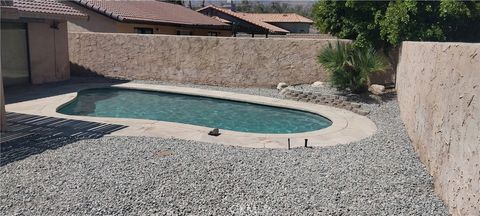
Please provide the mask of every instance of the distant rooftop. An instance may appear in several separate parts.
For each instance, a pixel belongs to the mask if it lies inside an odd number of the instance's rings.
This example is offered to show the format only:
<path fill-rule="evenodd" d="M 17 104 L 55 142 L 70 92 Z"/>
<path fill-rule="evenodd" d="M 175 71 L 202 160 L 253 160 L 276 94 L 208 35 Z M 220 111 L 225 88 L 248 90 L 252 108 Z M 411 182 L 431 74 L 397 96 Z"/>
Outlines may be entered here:
<path fill-rule="evenodd" d="M 117 20 L 123 22 L 133 22 L 166 23 L 188 25 L 211 26 L 228 27 L 228 25 L 222 22 L 212 18 L 180 5 L 157 1 L 152 0 L 136 1 L 118 1 L 96 0 L 75 0 L 76 3 Z"/>
<path fill-rule="evenodd" d="M 231 24 L 231 22 L 229 20 L 223 19 L 217 16 L 212 16 L 212 18 L 227 24 Z"/>
<path fill-rule="evenodd" d="M 313 21 L 307 18 L 302 16 L 295 13 L 241 13 L 242 15 L 251 17 L 252 18 L 260 20 L 264 22 L 271 23 L 308 23 L 312 24 L 314 22 Z"/>
<path fill-rule="evenodd" d="M 260 27 L 267 30 L 271 33 L 289 33 L 289 31 L 283 29 L 278 27 L 262 21 L 252 16 L 249 16 L 249 14 L 235 12 L 229 9 L 215 6 L 213 5 L 209 5 L 207 6 L 199 9 L 196 11 L 202 11 L 208 9 L 213 9 L 237 18 L 245 21 L 252 24 Z"/>
<path fill-rule="evenodd" d="M 297 14 L 293 13 L 253 13 L 235 12 L 228 8 L 215 6 L 216 5 L 208 5 L 208 6 L 198 9 L 199 12 L 211 9 L 211 10 L 215 10 L 228 15 L 244 21 L 257 26 L 266 30 L 271 33 L 289 33 L 289 31 L 276 26 L 271 24 L 276 23 L 307 23 L 312 25 L 313 21 L 307 18 Z"/>

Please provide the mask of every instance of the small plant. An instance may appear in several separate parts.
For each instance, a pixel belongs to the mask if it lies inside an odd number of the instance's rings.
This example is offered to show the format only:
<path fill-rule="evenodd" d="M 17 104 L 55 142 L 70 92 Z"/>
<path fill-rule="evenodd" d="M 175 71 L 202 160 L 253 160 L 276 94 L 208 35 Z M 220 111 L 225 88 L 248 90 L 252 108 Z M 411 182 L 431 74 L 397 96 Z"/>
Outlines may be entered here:
<path fill-rule="evenodd" d="M 326 69 L 329 74 L 329 80 L 332 85 L 342 90 L 349 89 L 354 93 L 361 93 L 367 90 L 367 84 L 368 76 L 373 73 L 384 71 L 386 67 L 386 64 L 383 58 L 370 48 L 364 48 L 356 47 L 351 44 L 337 42 L 334 47 L 331 43 L 325 48 L 323 49 L 318 57 L 319 63 Z"/>

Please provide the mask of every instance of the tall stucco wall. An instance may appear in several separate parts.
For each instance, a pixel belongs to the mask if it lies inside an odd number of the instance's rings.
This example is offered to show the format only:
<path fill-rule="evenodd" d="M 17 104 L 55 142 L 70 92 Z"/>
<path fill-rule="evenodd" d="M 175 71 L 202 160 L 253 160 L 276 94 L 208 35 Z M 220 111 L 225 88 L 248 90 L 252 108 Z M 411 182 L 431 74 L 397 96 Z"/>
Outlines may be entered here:
<path fill-rule="evenodd" d="M 316 61 L 319 50 L 330 42 L 335 42 L 336 40 L 243 38 L 152 35 L 122 34 L 88 33 L 69 33 L 70 60 L 72 64 L 72 71 L 77 74 L 89 71 L 110 77 L 119 77 L 129 79 L 158 80 L 227 86 L 274 86 L 280 82 L 299 83 L 309 83 L 319 80 L 325 80 L 326 74 Z"/>
<path fill-rule="evenodd" d="M 450 208 L 450 212 L 454 215 L 480 215 L 480 44 L 451 43 L 409 42 L 404 42 L 402 46 L 400 60 L 397 70 L 397 87 L 401 116 L 414 146 L 420 158 L 434 178 L 435 190 Z"/>

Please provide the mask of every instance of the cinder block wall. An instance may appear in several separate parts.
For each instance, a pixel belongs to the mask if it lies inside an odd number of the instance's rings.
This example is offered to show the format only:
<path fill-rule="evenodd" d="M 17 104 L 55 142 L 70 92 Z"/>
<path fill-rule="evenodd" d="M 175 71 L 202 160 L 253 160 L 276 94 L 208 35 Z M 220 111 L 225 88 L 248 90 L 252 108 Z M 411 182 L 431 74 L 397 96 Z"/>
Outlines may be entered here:
<path fill-rule="evenodd" d="M 320 50 L 331 42 L 335 43 L 336 39 L 283 39 L 215 37 L 202 37 L 159 35 L 120 34 L 98 33 L 69 33 L 69 48 L 73 74 L 80 74 L 91 72 L 110 77 L 117 77 L 127 79 L 157 80 L 225 86 L 274 86 L 281 82 L 286 82 L 290 84 L 305 83 L 312 83 L 318 80 L 325 81 L 326 73 L 317 62 L 317 56 Z"/>
<path fill-rule="evenodd" d="M 402 46 L 400 60 L 397 70 L 397 90 L 402 119 L 418 155 L 434 178 L 435 190 L 446 203 L 453 215 L 480 215 L 480 44 L 456 43 L 405 42 Z"/>

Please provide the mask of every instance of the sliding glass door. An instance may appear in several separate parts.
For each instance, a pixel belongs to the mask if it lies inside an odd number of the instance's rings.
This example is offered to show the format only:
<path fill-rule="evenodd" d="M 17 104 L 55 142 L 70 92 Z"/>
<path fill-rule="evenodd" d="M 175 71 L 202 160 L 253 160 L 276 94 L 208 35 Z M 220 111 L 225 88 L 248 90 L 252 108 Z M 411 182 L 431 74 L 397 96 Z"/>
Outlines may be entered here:
<path fill-rule="evenodd" d="M 20 23 L 15 23 L 1 22 L 1 70 L 3 78 L 4 86 L 8 86 L 20 84 L 29 83 L 30 81 L 27 40 L 27 31 L 26 24 Z"/>

